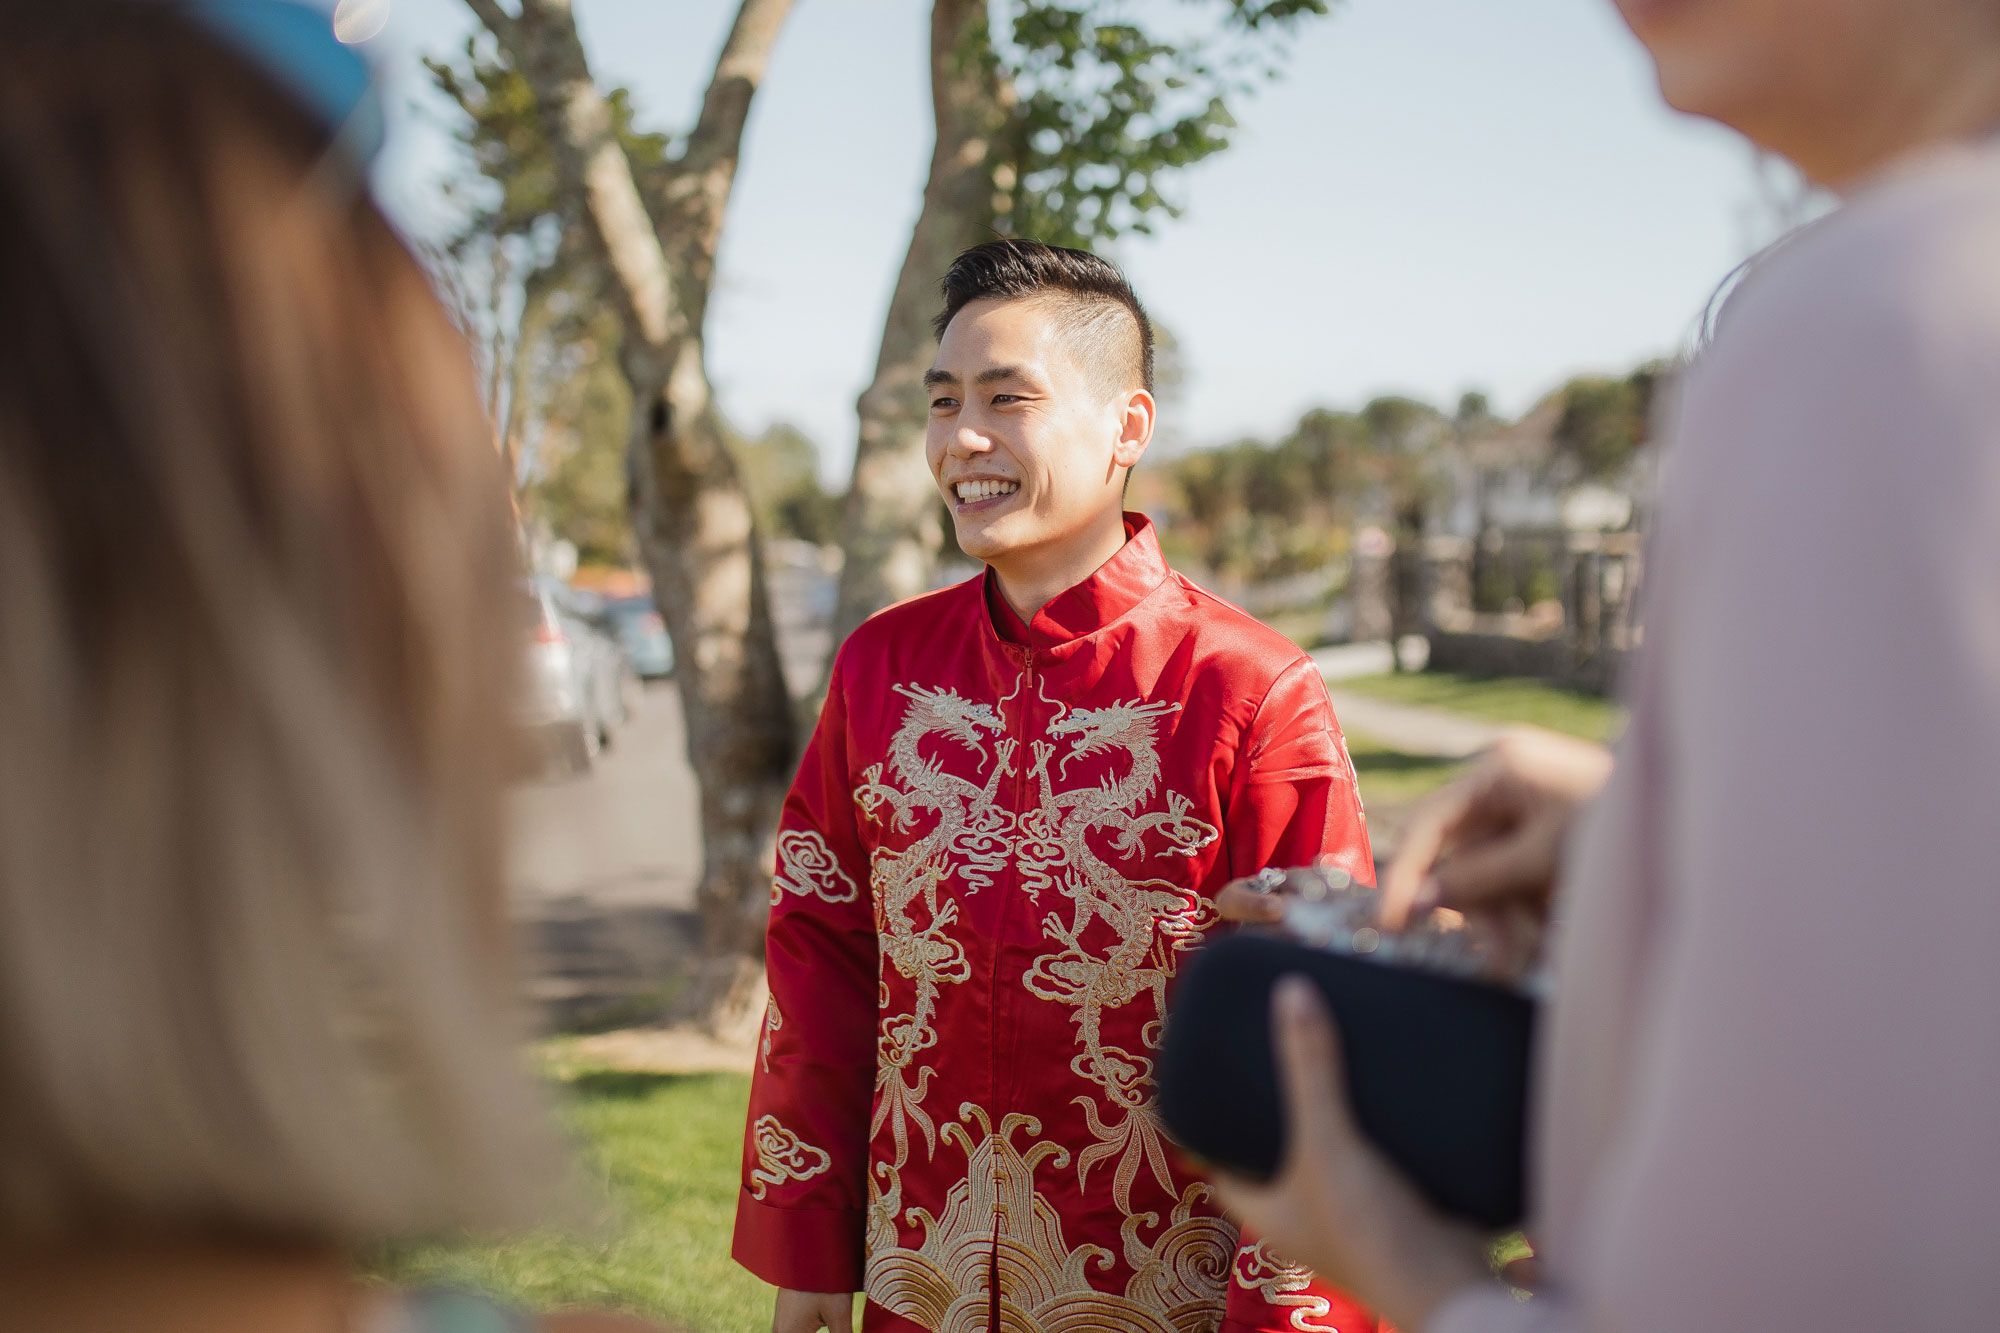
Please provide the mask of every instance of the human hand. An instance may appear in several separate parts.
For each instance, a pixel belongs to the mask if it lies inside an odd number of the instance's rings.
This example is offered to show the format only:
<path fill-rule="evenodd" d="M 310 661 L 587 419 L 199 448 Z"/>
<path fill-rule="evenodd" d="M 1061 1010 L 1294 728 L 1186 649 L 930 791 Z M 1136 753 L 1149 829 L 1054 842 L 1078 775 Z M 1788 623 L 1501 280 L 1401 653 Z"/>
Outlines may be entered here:
<path fill-rule="evenodd" d="M 1483 1242 L 1473 1230 L 1436 1215 L 1395 1167 L 1362 1136 L 1349 1111 L 1337 1031 L 1320 998 L 1302 977 L 1283 977 L 1273 991 L 1272 1029 L 1286 1104 L 1286 1151 L 1279 1175 L 1266 1186 L 1220 1173 L 1212 1181 L 1225 1208 L 1291 1263 L 1301 1264 L 1360 1299 L 1398 1328 L 1422 1329 L 1438 1305 L 1466 1286 L 1489 1279 Z"/>
<path fill-rule="evenodd" d="M 1418 805 L 1408 821 L 1395 858 L 1383 880 L 1382 923 L 1388 929 L 1403 929 L 1412 913 L 1440 907 L 1503 919 L 1544 918 L 1553 892 L 1561 846 L 1575 812 L 1601 791 L 1612 771 L 1612 756 L 1604 747 L 1531 727 L 1506 732 L 1468 771 Z"/>
<path fill-rule="evenodd" d="M 817 1293 L 780 1289 L 777 1294 L 772 1333 L 814 1333 L 823 1328 L 833 1333 L 853 1333 L 852 1313 L 854 1293 Z"/>
<path fill-rule="evenodd" d="M 1213 901 L 1219 915 L 1223 921 L 1241 924 L 1274 924 L 1282 920 L 1284 909 L 1284 876 L 1281 871 L 1265 870 L 1253 876 L 1232 881 L 1218 891 Z"/>
<path fill-rule="evenodd" d="M 1248 877 L 1232 881 L 1219 890 L 1213 901 L 1221 920 L 1241 924 L 1275 924 L 1284 920 L 1288 900 L 1310 894 L 1324 895 L 1330 891 L 1345 891 L 1355 883 L 1346 872 L 1322 863 L 1324 869 L 1298 868 L 1287 870 L 1268 868 Z"/>

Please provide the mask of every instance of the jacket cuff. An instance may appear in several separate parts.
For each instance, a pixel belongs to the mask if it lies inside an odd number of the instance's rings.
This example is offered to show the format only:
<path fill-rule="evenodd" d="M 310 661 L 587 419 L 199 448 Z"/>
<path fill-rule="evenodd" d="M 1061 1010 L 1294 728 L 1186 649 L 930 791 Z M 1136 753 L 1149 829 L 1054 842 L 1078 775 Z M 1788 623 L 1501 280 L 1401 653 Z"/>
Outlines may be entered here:
<path fill-rule="evenodd" d="M 781 1208 L 756 1200 L 745 1189 L 739 1193 L 731 1256 L 754 1275 L 779 1288 L 810 1292 L 856 1292 L 863 1289 L 865 1217 L 860 1210 Z"/>

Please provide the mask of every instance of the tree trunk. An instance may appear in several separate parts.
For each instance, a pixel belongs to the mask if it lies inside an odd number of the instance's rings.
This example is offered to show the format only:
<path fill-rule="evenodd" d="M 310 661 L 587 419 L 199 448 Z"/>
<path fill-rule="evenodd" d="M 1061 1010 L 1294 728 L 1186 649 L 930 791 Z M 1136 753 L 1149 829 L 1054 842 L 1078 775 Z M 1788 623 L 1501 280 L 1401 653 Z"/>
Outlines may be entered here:
<path fill-rule="evenodd" d="M 795 736 L 778 656 L 751 505 L 716 423 L 704 362 L 703 323 L 716 251 L 750 104 L 792 0 L 743 0 L 716 67 L 702 110 L 666 190 L 649 208 L 615 132 L 608 105 L 590 75 L 568 0 L 525 0 L 517 20 L 489 0 L 467 0 L 528 77 L 565 182 L 587 227 L 622 325 L 621 365 L 632 390 L 631 458 L 639 542 L 677 650 L 677 675 L 687 723 L 689 758 L 699 785 L 704 858 L 697 894 L 706 964 L 683 999 L 684 1014 L 726 1024 L 750 1001 L 761 955 L 777 814 L 793 763 Z"/>
<path fill-rule="evenodd" d="M 933 561 L 941 543 L 939 498 L 923 456 L 928 409 L 921 386 L 937 345 L 929 324 L 940 305 L 937 284 L 958 252 L 987 237 L 993 213 L 993 184 L 988 152 L 1011 97 L 992 52 L 985 0 L 934 0 L 931 33 L 931 74 L 936 137 L 922 208 L 895 286 L 880 345 L 874 379 L 858 400 L 859 429 L 850 490 L 843 510 L 842 539 L 845 555 L 834 622 L 834 645 L 876 609 L 927 590 Z"/>
<path fill-rule="evenodd" d="M 1423 549 L 1425 508 L 1421 501 L 1411 501 L 1397 507 L 1392 528 L 1393 547 L 1389 556 L 1389 636 L 1392 652 L 1392 672 L 1401 673 L 1406 671 L 1399 645 L 1405 637 L 1422 632 L 1427 628 L 1425 559 Z"/>
<path fill-rule="evenodd" d="M 706 954 L 760 957 L 770 889 L 777 813 L 793 771 L 795 731 L 777 649 L 758 537 L 749 501 L 711 410 L 689 410 L 672 381 L 696 379 L 699 369 L 676 376 L 635 402 L 634 449 L 638 539 L 676 649 L 676 677 L 686 720 L 688 756 L 699 786 L 704 856 L 697 898 Z M 683 355 L 698 365 L 699 347 L 690 347 Z"/>

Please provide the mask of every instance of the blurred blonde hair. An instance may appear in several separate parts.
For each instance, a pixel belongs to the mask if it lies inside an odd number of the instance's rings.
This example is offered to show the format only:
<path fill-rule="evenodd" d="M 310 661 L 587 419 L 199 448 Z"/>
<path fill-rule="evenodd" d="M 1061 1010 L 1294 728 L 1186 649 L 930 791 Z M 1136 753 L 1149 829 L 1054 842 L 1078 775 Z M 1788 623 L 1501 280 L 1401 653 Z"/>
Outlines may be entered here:
<path fill-rule="evenodd" d="M 467 356 L 418 267 L 371 203 L 326 189 L 326 132 L 279 87 L 161 5 L 0 3 L 0 739 L 0 1240 L 190 1226 L 355 1242 L 533 1219 L 561 1165 L 538 1094 L 520 1066 L 499 861 L 501 800 L 518 644 L 512 527 Z"/>

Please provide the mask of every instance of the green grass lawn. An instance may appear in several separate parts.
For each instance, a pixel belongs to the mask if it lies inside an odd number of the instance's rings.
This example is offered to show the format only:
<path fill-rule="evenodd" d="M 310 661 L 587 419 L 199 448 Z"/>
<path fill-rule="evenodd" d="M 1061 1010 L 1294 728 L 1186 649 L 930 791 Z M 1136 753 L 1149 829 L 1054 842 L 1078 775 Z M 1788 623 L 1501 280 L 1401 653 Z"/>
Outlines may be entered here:
<path fill-rule="evenodd" d="M 1463 767 L 1460 761 L 1411 754 L 1393 749 L 1369 737 L 1350 732 L 1345 737 L 1354 763 L 1364 805 L 1372 812 L 1407 805 L 1441 786 Z"/>
<path fill-rule="evenodd" d="M 577 1306 L 636 1312 L 699 1333 L 763 1333 L 771 1327 L 772 1290 L 729 1259 L 749 1078 L 730 1074 L 669 1075 L 583 1070 L 561 1076 L 566 1123 L 581 1143 L 581 1157 L 598 1184 L 607 1211 L 594 1228 L 532 1234 L 501 1245 L 416 1247 L 385 1256 L 376 1271 L 393 1283 L 468 1286 L 538 1312 Z"/>
<path fill-rule="evenodd" d="M 1333 688 L 1401 704 L 1438 709 L 1500 723 L 1524 723 L 1596 741 L 1609 741 L 1623 725 L 1624 710 L 1609 700 L 1524 677 L 1475 677 L 1462 674 L 1422 672 L 1368 676 L 1334 682 Z"/>

